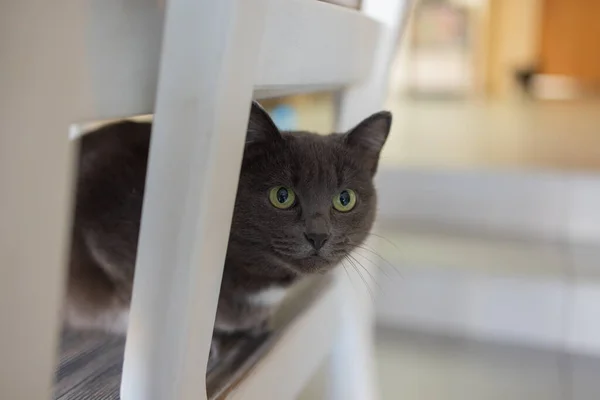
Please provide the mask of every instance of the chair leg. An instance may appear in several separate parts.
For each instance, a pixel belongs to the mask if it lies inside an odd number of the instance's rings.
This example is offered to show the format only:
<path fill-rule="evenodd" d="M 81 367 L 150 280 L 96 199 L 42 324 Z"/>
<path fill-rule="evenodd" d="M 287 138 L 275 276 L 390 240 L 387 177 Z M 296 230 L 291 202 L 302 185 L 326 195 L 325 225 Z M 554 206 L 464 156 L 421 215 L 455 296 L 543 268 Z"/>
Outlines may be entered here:
<path fill-rule="evenodd" d="M 375 400 L 379 398 L 376 380 L 376 370 L 373 347 L 374 343 L 373 339 L 371 302 L 357 295 L 353 287 L 348 287 L 351 282 L 345 281 L 346 291 L 345 301 L 342 310 L 342 324 L 338 337 L 331 354 L 328 366 L 328 377 L 326 385 L 326 400 Z"/>
<path fill-rule="evenodd" d="M 200 1 L 195 0 L 168 0 L 166 7 L 162 53 L 139 245 L 120 396 L 124 400 L 197 400 L 206 398 L 205 374 L 240 167 L 253 87 L 254 69 L 257 64 L 266 2 L 241 0 Z"/>
<path fill-rule="evenodd" d="M 373 359 L 372 310 L 372 299 L 362 299 L 349 289 L 343 309 L 343 324 L 340 336 L 331 356 L 329 385 L 327 398 L 333 400 L 369 400 L 378 398 L 375 382 L 375 364 Z M 338 131 L 346 131 L 370 113 L 380 110 L 385 99 L 391 62 L 395 53 L 399 30 L 404 20 L 410 2 L 402 0 L 362 0 L 361 11 L 381 23 L 382 27 L 371 72 L 366 81 L 343 92 L 339 100 Z"/>

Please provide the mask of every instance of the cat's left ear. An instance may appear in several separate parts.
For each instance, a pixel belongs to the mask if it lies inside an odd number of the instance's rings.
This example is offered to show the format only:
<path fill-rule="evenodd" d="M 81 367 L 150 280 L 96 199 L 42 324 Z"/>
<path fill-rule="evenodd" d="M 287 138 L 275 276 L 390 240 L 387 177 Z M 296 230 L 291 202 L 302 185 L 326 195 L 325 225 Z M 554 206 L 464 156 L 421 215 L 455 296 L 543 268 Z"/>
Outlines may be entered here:
<path fill-rule="evenodd" d="M 277 141 L 282 139 L 281 134 L 279 130 L 269 115 L 259 103 L 253 100 L 251 107 L 251 109 L 247 131 L 246 140 L 246 145 L 256 143 L 261 143 Z"/>
<path fill-rule="evenodd" d="M 387 111 L 382 111 L 372 115 L 361 122 L 355 127 L 345 134 L 345 140 L 348 145 L 358 148 L 369 159 L 373 160 L 372 172 L 375 173 L 379 156 L 389 134 L 392 122 L 392 114 Z"/>

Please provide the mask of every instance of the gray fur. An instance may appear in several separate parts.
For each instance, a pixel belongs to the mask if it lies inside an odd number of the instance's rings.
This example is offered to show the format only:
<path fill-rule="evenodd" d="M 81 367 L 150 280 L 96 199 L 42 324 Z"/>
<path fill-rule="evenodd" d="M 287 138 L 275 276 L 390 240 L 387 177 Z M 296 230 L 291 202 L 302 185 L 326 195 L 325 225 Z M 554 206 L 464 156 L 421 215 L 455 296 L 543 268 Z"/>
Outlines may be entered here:
<path fill-rule="evenodd" d="M 225 265 L 215 327 L 217 332 L 261 332 L 272 307 L 251 302 L 249 298 L 273 287 L 287 287 L 304 275 L 327 272 L 366 238 L 375 218 L 376 196 L 372 178 L 376 171 L 380 152 L 390 129 L 391 115 L 386 112 L 374 114 L 348 133 L 323 136 L 305 132 L 279 132 L 264 110 L 253 102 Z M 125 121 L 103 127 L 84 136 L 81 142 L 68 291 L 65 313 L 66 322 L 75 326 L 124 332 L 133 281 L 151 129 L 151 124 Z M 296 194 L 296 205 L 283 211 L 269 203 L 269 190 L 276 186 L 291 187 Z M 358 198 L 356 207 L 346 214 L 332 208 L 332 197 L 346 187 L 355 190 Z M 314 245 L 314 237 L 322 246 L 317 251 Z"/>

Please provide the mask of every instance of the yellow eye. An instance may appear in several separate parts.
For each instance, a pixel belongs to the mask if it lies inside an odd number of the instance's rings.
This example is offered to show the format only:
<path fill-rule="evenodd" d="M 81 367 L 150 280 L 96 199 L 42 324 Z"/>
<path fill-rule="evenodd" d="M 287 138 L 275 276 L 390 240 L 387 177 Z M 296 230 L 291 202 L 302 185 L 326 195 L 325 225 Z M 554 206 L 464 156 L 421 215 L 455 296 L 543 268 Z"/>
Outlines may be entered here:
<path fill-rule="evenodd" d="M 269 195 L 269 199 L 273 206 L 280 209 L 287 209 L 294 205 L 295 201 L 295 193 L 289 188 L 281 186 L 278 186 L 271 189 Z"/>
<path fill-rule="evenodd" d="M 333 205 L 336 210 L 342 212 L 346 212 L 350 211 L 355 207 L 356 203 L 356 194 L 353 190 L 349 189 L 345 189 L 333 197 Z"/>

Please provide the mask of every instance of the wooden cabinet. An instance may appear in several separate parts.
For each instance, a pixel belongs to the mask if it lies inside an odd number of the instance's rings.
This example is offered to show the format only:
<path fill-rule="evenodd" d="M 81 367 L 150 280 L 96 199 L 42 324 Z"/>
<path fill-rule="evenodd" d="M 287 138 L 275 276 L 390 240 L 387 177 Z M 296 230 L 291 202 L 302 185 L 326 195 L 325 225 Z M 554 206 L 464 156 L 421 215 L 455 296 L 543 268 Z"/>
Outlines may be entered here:
<path fill-rule="evenodd" d="M 540 72 L 549 75 L 560 75 L 570 77 L 587 84 L 600 85 L 600 1 L 594 0 L 544 0 L 541 25 Z"/>

